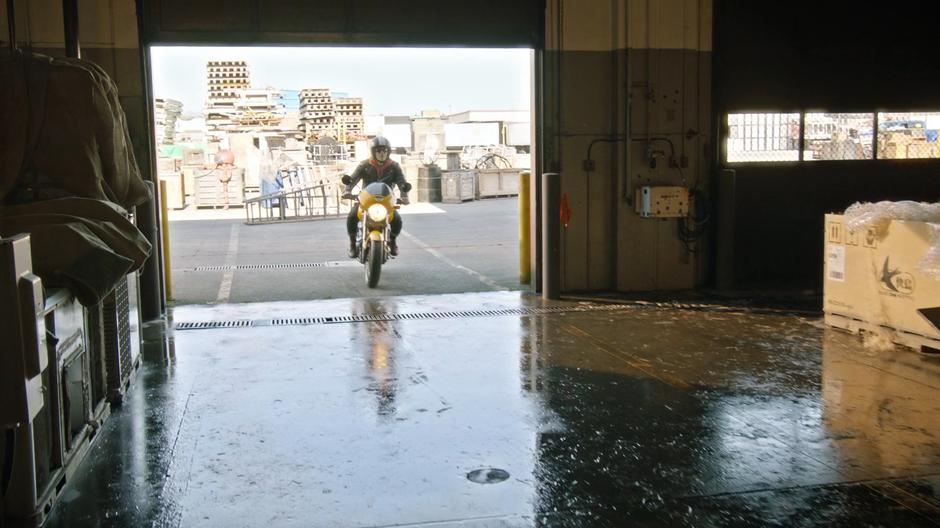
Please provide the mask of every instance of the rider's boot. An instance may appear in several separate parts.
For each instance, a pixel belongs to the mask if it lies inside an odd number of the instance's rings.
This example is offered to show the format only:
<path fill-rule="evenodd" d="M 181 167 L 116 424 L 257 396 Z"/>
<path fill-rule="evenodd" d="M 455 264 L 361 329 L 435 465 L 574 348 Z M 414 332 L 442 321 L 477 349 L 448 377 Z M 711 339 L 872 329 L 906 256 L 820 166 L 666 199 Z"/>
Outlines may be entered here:
<path fill-rule="evenodd" d="M 397 244 L 397 237 L 394 236 L 390 236 L 389 241 L 389 251 L 392 256 L 398 256 L 399 252 Z"/>
<path fill-rule="evenodd" d="M 358 258 L 358 245 L 355 238 L 351 236 L 349 244 L 348 253 L 349 258 Z"/>

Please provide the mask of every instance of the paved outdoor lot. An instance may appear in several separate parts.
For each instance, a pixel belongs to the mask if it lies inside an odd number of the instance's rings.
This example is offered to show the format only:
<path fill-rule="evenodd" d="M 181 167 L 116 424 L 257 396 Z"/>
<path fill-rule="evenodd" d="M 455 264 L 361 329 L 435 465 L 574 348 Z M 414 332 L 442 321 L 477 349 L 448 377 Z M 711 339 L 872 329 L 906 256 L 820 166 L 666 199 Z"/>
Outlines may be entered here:
<path fill-rule="evenodd" d="M 173 301 L 176 305 L 227 302 L 327 299 L 351 297 L 449 293 L 523 289 L 518 280 L 518 211 L 516 198 L 501 198 L 454 204 L 415 204 L 403 209 L 404 231 L 399 243 L 401 255 L 384 266 L 378 289 L 366 288 L 362 265 L 346 257 L 345 218 L 263 225 L 246 225 L 242 209 L 173 211 L 170 216 L 170 239 Z M 247 269 L 241 266 L 273 266 Z M 208 266 L 222 269 L 200 270 Z"/>

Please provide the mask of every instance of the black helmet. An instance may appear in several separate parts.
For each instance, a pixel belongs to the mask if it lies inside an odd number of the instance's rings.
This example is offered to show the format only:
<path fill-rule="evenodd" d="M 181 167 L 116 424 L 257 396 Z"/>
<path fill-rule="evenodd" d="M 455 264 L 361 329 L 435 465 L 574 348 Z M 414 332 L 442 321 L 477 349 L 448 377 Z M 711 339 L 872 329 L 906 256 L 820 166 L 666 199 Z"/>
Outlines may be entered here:
<path fill-rule="evenodd" d="M 376 149 L 383 148 L 390 152 L 391 150 L 390 142 L 382 136 L 377 136 L 372 139 L 370 146 L 370 150 L 374 158 Z"/>

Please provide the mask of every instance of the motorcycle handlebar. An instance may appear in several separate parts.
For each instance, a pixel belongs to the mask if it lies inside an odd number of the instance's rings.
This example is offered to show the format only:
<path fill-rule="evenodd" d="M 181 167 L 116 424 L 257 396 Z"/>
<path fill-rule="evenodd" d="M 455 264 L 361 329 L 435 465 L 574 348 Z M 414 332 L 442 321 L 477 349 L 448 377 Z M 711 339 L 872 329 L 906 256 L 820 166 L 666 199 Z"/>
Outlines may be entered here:
<path fill-rule="evenodd" d="M 358 196 L 348 191 L 341 194 L 341 199 L 348 200 L 358 200 Z M 406 193 L 396 199 L 396 204 L 409 205 L 410 201 Z"/>

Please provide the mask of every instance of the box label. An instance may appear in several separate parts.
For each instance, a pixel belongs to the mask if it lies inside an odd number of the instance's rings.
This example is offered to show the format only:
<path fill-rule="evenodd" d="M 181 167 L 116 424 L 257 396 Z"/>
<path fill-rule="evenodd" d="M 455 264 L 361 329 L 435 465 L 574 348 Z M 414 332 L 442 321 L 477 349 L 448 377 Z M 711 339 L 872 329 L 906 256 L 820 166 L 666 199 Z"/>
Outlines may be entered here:
<path fill-rule="evenodd" d="M 827 278 L 831 280 L 840 281 L 845 281 L 845 247 L 841 245 L 829 244 L 827 248 Z"/>
<path fill-rule="evenodd" d="M 845 231 L 846 245 L 857 246 L 859 245 L 859 236 L 858 232 L 852 231 Z"/>
<path fill-rule="evenodd" d="M 892 266 L 890 262 L 890 256 L 886 256 L 881 269 L 881 273 L 879 278 L 881 286 L 881 293 L 894 296 L 909 296 L 914 293 L 915 283 L 913 275 L 902 270 L 901 268 Z"/>
<path fill-rule="evenodd" d="M 828 242 L 841 244 L 843 241 L 843 227 L 841 223 L 832 222 L 827 226 Z"/>
<path fill-rule="evenodd" d="M 877 233 L 875 227 L 868 227 L 865 233 L 861 244 L 865 247 L 875 249 L 873 248 L 877 248 Z"/>

